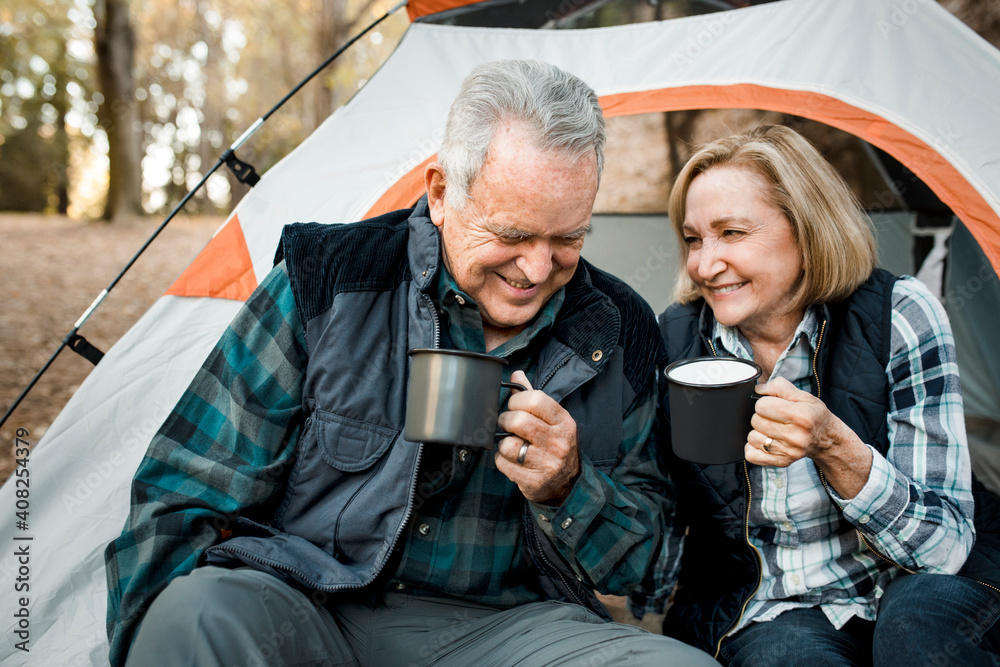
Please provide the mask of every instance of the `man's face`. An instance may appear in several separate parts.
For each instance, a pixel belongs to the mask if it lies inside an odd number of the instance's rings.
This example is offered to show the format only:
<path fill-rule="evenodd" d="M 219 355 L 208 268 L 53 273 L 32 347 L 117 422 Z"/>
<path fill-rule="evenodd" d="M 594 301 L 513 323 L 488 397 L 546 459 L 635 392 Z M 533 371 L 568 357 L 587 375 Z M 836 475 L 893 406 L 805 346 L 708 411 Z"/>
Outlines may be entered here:
<path fill-rule="evenodd" d="M 538 313 L 551 296 L 572 279 L 587 231 L 598 186 L 596 155 L 573 158 L 538 150 L 521 128 L 514 124 L 498 131 L 480 175 L 469 191 L 470 197 L 460 211 L 445 202 L 446 177 L 438 164 L 429 166 L 426 177 L 432 222 L 441 229 L 444 263 L 462 290 L 471 296 L 480 307 L 489 350 L 514 336 Z"/>

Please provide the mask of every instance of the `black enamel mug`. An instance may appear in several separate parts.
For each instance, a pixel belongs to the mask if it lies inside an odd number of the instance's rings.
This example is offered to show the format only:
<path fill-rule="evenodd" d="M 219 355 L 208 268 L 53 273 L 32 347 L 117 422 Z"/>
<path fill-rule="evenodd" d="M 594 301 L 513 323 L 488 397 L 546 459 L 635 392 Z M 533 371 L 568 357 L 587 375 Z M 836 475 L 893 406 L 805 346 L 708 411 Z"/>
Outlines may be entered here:
<path fill-rule="evenodd" d="M 695 463 L 708 464 L 732 463 L 744 459 L 744 448 L 749 433 L 757 395 L 754 389 L 762 373 L 761 367 L 754 362 L 728 357 L 698 357 L 675 362 L 665 369 L 669 392 L 672 447 L 678 457 Z"/>
<path fill-rule="evenodd" d="M 413 349 L 408 352 L 411 358 L 404 429 L 404 437 L 407 441 L 459 445 L 488 448 L 493 446 L 496 438 L 511 434 L 497 431 L 501 387 L 526 390 L 521 384 L 502 381 L 503 369 L 507 363 L 504 359 L 486 354 L 446 349 Z"/>

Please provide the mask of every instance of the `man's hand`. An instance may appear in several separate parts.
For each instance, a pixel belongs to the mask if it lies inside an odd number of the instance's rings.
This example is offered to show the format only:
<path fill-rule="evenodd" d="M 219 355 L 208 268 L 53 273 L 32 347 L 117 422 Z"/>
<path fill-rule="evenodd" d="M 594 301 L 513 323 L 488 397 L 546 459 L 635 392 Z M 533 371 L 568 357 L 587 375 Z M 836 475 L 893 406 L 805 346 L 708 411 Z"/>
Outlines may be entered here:
<path fill-rule="evenodd" d="M 568 496 L 580 472 L 580 464 L 577 443 L 577 426 L 570 414 L 557 402 L 542 391 L 532 389 L 523 371 L 514 371 L 510 381 L 527 386 L 527 391 L 514 391 L 508 402 L 508 410 L 499 416 L 500 429 L 516 434 L 502 439 L 495 455 L 496 464 L 499 470 L 517 485 L 526 499 L 541 504 L 560 505 Z M 526 442 L 528 446 L 521 463 L 516 462 Z"/>

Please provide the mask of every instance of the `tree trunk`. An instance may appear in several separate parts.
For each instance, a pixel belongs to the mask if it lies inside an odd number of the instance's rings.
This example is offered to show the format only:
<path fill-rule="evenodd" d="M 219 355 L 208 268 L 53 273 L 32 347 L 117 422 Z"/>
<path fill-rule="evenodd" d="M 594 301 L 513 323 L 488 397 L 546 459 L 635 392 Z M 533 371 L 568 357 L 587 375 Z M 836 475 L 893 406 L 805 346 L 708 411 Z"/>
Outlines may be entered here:
<path fill-rule="evenodd" d="M 104 99 L 98 111 L 100 125 L 106 132 L 109 145 L 109 185 L 106 205 L 103 218 L 112 221 L 125 217 L 141 215 L 143 211 L 141 203 L 141 156 L 138 114 L 135 101 L 132 72 L 135 42 L 135 35 L 129 20 L 129 0 L 97 0 L 94 7 L 96 23 L 95 40 L 100 84 Z"/>
<path fill-rule="evenodd" d="M 69 105 L 67 87 L 68 78 L 67 71 L 68 65 L 67 60 L 66 45 L 64 41 L 60 41 L 58 45 L 58 54 L 52 70 L 56 80 L 56 92 L 51 101 L 57 112 L 57 119 L 55 124 L 56 132 L 54 139 L 59 160 L 54 176 L 56 180 L 54 184 L 57 201 L 57 212 L 62 215 L 67 215 L 69 206 L 69 188 L 68 167 L 70 163 L 69 144 L 66 120 Z"/>
<path fill-rule="evenodd" d="M 313 40 L 315 45 L 317 64 L 322 62 L 348 41 L 361 26 L 368 24 L 374 0 L 367 0 L 359 3 L 350 3 L 345 0 L 319 0 L 318 19 L 315 24 Z M 334 110 L 335 101 L 334 92 L 336 85 L 336 68 L 343 63 L 336 63 L 319 76 L 320 87 L 313 87 L 313 117 L 310 132 L 319 126 Z M 352 4 L 356 6 L 352 17 L 348 9 Z"/>

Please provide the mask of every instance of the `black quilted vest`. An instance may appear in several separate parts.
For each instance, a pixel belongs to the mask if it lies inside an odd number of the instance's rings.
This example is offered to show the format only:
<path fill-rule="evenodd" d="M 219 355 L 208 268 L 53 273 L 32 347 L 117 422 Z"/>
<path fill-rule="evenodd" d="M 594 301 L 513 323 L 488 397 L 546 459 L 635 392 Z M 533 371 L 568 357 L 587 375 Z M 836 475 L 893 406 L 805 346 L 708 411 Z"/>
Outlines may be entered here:
<path fill-rule="evenodd" d="M 664 633 L 716 654 L 721 639 L 736 625 L 745 604 L 757 587 L 760 570 L 757 554 L 748 546 L 746 535 L 748 474 L 745 462 L 721 465 L 698 465 L 675 458 L 667 445 L 662 452 L 677 490 L 679 520 L 688 526 L 678 590 L 664 622 Z M 888 383 L 884 373 L 889 358 L 891 295 L 896 277 L 878 268 L 850 298 L 828 306 L 828 316 L 824 320 L 812 381 L 812 391 L 865 442 L 871 443 L 885 456 L 889 447 L 886 417 L 888 410 Z M 1000 591 L 1000 500 L 975 481 L 977 542 L 961 573 Z M 683 306 L 673 305 L 658 318 L 670 361 L 713 353 L 708 341 L 713 325 L 712 313 L 701 300 Z M 669 423 L 666 387 L 662 387 L 662 414 Z M 670 433 L 668 422 L 662 432 Z"/>

